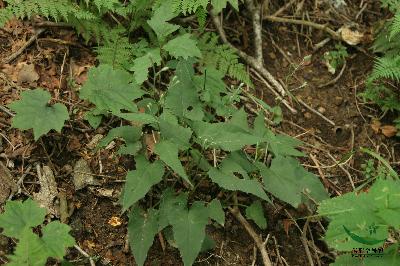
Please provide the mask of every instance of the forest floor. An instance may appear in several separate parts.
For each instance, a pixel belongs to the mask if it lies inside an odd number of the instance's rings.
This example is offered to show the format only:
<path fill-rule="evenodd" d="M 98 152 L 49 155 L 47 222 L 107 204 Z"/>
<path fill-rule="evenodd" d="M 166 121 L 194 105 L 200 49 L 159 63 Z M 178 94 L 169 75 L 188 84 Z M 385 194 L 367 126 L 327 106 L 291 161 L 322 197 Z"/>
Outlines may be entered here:
<path fill-rule="evenodd" d="M 378 152 L 390 162 L 396 162 L 400 156 L 400 147 L 398 139 L 387 137 L 376 129 L 376 120 L 382 114 L 376 107 L 363 101 L 359 94 L 364 90 L 366 77 L 373 67 L 374 55 L 369 49 L 371 42 L 365 42 L 355 47 L 347 45 L 348 56 L 343 71 L 338 70 L 333 76 L 324 63 L 324 53 L 335 49 L 336 41 L 332 40 L 316 51 L 312 48 L 327 36 L 321 31 L 302 26 L 263 21 L 263 51 L 266 68 L 297 98 L 332 121 L 334 125 L 295 100 L 290 103 L 299 113 L 293 114 L 282 105 L 283 120 L 274 130 L 294 137 L 304 142 L 302 150 L 307 156 L 301 159 L 307 169 L 320 177 L 329 192 L 334 196 L 348 192 L 363 181 L 362 166 L 368 156 L 354 151 L 359 147 L 366 147 Z M 21 199 L 40 190 L 37 177 L 36 164 L 49 165 L 56 176 L 58 190 L 62 192 L 67 205 L 63 218 L 72 228 L 72 234 L 81 248 L 97 259 L 97 265 L 135 265 L 127 243 L 127 216 L 120 214 L 121 209 L 117 202 L 125 173 L 133 168 L 132 158 L 116 156 L 112 147 L 94 153 L 91 144 L 96 135 L 105 133 L 118 122 L 111 120 L 106 122 L 94 131 L 79 114 L 66 124 L 61 134 L 49 134 L 34 144 L 31 131 L 22 132 L 10 127 L 11 116 L 5 112 L 0 112 L 0 158 L 15 178 L 24 177 L 21 187 Z M 67 81 L 73 78 L 78 85 L 84 83 L 88 69 L 96 64 L 93 48 L 85 44 L 71 28 L 47 27 L 44 32 L 13 61 L 0 67 L 0 104 L 6 105 L 17 99 L 20 92 L 28 87 L 41 87 L 51 91 L 69 107 L 86 106 L 78 99 L 76 90 L 71 89 Z M 311 247 L 312 258 L 320 265 L 327 265 L 335 257 L 321 239 L 326 223 L 311 222 L 306 224 L 303 218 L 307 212 L 277 201 L 274 207 L 266 206 L 268 229 L 258 232 L 268 239 L 267 249 L 273 262 L 277 265 L 309 265 L 304 245 Z M 208 228 L 209 232 L 217 245 L 215 249 L 201 255 L 194 265 L 251 265 L 255 260 L 256 248 L 252 240 L 238 222 L 228 213 L 225 228 Z M 373 1 L 355 1 L 340 11 L 328 13 L 327 9 L 314 9 L 308 0 L 302 7 L 295 5 L 284 11 L 283 15 L 306 14 L 315 22 L 328 23 L 334 28 L 351 22 L 361 26 L 367 33 L 384 15 Z M 12 20 L 4 29 L 0 29 L 0 60 L 6 58 L 23 46 L 34 34 L 34 26 L 38 21 L 22 21 Z M 251 22 L 236 14 L 231 14 L 224 26 L 228 36 L 235 46 L 252 54 L 252 48 L 247 39 L 251 39 Z M 156 238 L 148 256 L 147 265 L 182 265 L 177 249 Z M 98 183 L 76 191 L 71 176 L 76 162 L 82 158 L 87 161 Z M 272 106 L 276 104 L 275 97 L 255 72 L 249 69 L 256 88 L 252 93 Z M 13 246 L 7 239 L 0 239 L 0 262 Z M 85 258 L 72 248 L 67 258 L 83 266 Z M 390 121 L 386 115 L 381 121 L 383 126 Z M 331 85 L 320 87 L 338 77 Z M 214 30 L 211 22 L 206 30 Z M 366 6 L 359 6 L 360 2 L 365 2 Z"/>

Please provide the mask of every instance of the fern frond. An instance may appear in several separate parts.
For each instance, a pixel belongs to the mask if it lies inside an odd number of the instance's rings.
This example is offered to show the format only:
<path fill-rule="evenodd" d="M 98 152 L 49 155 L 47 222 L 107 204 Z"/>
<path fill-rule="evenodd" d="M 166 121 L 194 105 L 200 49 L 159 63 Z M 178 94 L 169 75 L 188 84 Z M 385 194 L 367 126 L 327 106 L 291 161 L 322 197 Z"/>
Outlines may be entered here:
<path fill-rule="evenodd" d="M 381 0 L 381 5 L 383 8 L 387 8 L 391 11 L 395 13 L 395 12 L 400 11 L 400 0 Z"/>
<path fill-rule="evenodd" d="M 390 39 L 391 39 L 399 33 L 400 33 L 400 12 L 397 12 L 394 17 L 392 24 L 390 26 Z"/>
<path fill-rule="evenodd" d="M 390 57 L 386 57 L 378 58 L 376 62 L 372 73 L 370 79 L 370 81 L 374 81 L 378 79 L 390 79 L 395 81 L 398 82 L 400 81 L 400 56 L 398 56 L 394 58 Z"/>
<path fill-rule="evenodd" d="M 173 0 L 173 6 L 175 11 L 183 14 L 186 15 L 194 13 L 200 8 L 203 8 L 201 9 L 206 10 L 209 3 L 209 0 Z"/>
<path fill-rule="evenodd" d="M 203 55 L 202 61 L 203 65 L 215 68 L 224 74 L 225 74 L 232 78 L 240 81 L 245 83 L 250 86 L 253 86 L 250 78 L 248 74 L 244 65 L 239 62 L 239 57 L 232 48 L 225 44 L 219 44 L 217 35 L 212 33 L 206 32 L 208 33 L 203 34 L 199 39 L 198 45 Z"/>
<path fill-rule="evenodd" d="M 7 12 L 11 12 L 15 16 L 20 19 L 33 17 L 31 16 L 35 15 L 45 16 L 47 19 L 52 19 L 56 21 L 62 21 L 60 20 L 68 21 L 70 17 L 74 17 L 78 19 L 83 19 L 87 20 L 96 18 L 93 14 L 79 7 L 78 5 L 67 0 L 27 0 L 23 1 L 15 0 L 9 0 L 6 8 Z"/>

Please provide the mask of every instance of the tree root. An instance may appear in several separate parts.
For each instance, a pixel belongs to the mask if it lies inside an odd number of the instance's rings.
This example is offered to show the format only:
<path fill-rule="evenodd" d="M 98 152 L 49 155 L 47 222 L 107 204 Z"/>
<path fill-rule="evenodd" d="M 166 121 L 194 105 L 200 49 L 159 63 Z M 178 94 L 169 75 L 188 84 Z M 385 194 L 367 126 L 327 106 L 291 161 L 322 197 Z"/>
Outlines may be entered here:
<path fill-rule="evenodd" d="M 229 208 L 229 210 L 241 224 L 243 226 L 254 241 L 261 254 L 263 260 L 263 264 L 266 266 L 272 266 L 272 264 L 265 246 L 267 245 L 262 240 L 256 233 L 252 227 L 249 223 L 243 216 L 240 212 L 237 206 L 233 208 Z"/>

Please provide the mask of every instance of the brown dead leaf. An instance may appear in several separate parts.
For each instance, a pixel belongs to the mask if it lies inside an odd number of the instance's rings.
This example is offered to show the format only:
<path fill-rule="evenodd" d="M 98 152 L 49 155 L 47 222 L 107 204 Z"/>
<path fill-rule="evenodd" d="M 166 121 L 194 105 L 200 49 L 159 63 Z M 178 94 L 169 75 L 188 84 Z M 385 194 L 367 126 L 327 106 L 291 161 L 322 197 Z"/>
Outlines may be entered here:
<path fill-rule="evenodd" d="M 13 179 L 11 174 L 7 167 L 1 162 L 0 163 L 0 204 L 3 204 L 7 200 L 11 193 L 13 193 L 17 191 L 17 186 L 14 180 Z"/>
<path fill-rule="evenodd" d="M 348 44 L 354 46 L 359 44 L 364 38 L 364 34 L 361 32 L 351 27 L 346 25 L 341 28 L 341 36 L 344 41 Z"/>
<path fill-rule="evenodd" d="M 81 85 L 87 80 L 87 76 L 89 68 L 93 66 L 91 65 L 84 65 L 82 66 L 75 64 L 73 61 L 71 65 L 73 77 L 76 83 L 80 85 Z"/>
<path fill-rule="evenodd" d="M 18 74 L 17 83 L 20 85 L 24 83 L 31 85 L 32 83 L 36 82 L 39 78 L 39 76 L 35 69 L 35 66 L 32 64 L 26 64 L 24 63 L 21 69 Z"/>
<path fill-rule="evenodd" d="M 147 149 L 145 150 L 147 151 L 146 154 L 148 158 L 154 153 L 155 144 L 159 141 L 159 134 L 155 133 L 153 134 L 145 134 L 144 139 L 145 144 Z"/>
<path fill-rule="evenodd" d="M 284 229 L 285 232 L 288 237 L 289 235 L 289 230 L 291 225 L 294 225 L 294 222 L 290 219 L 286 219 L 282 220 L 282 221 Z"/>
<path fill-rule="evenodd" d="M 371 127 L 376 134 L 378 134 L 381 126 L 381 122 L 379 120 L 375 119 L 373 119 L 370 126 L 371 126 Z"/>
<path fill-rule="evenodd" d="M 397 128 L 391 125 L 385 125 L 380 128 L 382 132 L 382 134 L 389 138 L 395 136 L 397 133 Z"/>
<path fill-rule="evenodd" d="M 58 193 L 57 184 L 53 172 L 50 167 L 46 166 L 41 167 L 37 164 L 37 171 L 40 185 L 40 189 L 39 193 L 33 193 L 33 197 L 36 202 L 42 207 L 46 208 L 49 213 L 54 214 L 58 216 L 57 210 L 54 205 L 54 200 Z"/>

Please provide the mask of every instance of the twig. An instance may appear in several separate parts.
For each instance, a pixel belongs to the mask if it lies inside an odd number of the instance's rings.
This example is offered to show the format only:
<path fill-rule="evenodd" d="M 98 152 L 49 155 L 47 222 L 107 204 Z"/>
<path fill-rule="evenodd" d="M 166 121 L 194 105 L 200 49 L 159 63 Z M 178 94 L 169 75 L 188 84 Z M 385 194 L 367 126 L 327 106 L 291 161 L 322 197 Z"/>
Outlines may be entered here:
<path fill-rule="evenodd" d="M 333 121 L 329 119 L 319 112 L 311 107 L 300 99 L 296 99 L 296 100 L 309 110 L 315 114 L 319 116 L 330 124 L 334 126 L 336 126 L 336 125 Z"/>
<path fill-rule="evenodd" d="M 0 65 L 9 63 L 15 59 L 20 55 L 22 54 L 24 50 L 28 48 L 38 37 L 45 29 L 38 29 L 32 37 L 19 49 L 14 53 L 2 61 L 1 60 Z"/>
<path fill-rule="evenodd" d="M 262 239 L 258 236 L 254 230 L 248 222 L 242 215 L 237 207 L 233 208 L 229 207 L 229 210 L 242 225 L 246 230 L 247 231 L 254 241 L 261 254 L 263 260 L 263 264 L 266 266 L 272 266 L 272 264 L 265 246 L 265 243 L 263 243 Z"/>
<path fill-rule="evenodd" d="M 282 13 L 293 4 L 298 0 L 291 0 L 275 12 L 272 16 L 276 17 L 278 16 Z"/>
<path fill-rule="evenodd" d="M 267 88 L 273 92 L 279 101 L 280 101 L 292 112 L 290 113 L 296 114 L 297 112 L 298 111 L 291 106 L 290 106 L 289 102 L 282 98 L 281 94 L 276 91 L 275 90 L 258 72 L 253 70 L 253 73 L 265 84 Z"/>
<path fill-rule="evenodd" d="M 343 74 L 347 64 L 346 65 L 346 61 L 344 61 L 343 65 L 340 72 L 339 73 L 335 78 L 328 82 L 324 84 L 318 86 L 318 88 L 322 88 L 333 84 L 337 82 L 341 77 Z"/>
<path fill-rule="evenodd" d="M 325 31 L 326 32 L 331 35 L 332 38 L 338 40 L 342 40 L 341 36 L 335 31 L 331 29 L 326 25 L 315 23 L 310 21 L 293 19 L 279 17 L 273 16 L 264 16 L 264 19 L 274 22 L 287 23 L 309 26 L 310 27 Z"/>
<path fill-rule="evenodd" d="M 219 20 L 218 16 L 214 15 L 215 14 L 212 10 L 210 13 L 215 26 L 216 27 L 223 42 L 231 47 L 243 60 L 257 71 L 268 81 L 281 93 L 285 91 L 281 84 L 276 80 L 268 70 L 253 57 L 238 49 L 229 42 L 227 38 L 224 30 L 220 21 Z M 292 113 L 295 114 L 298 112 L 292 108 Z"/>
<path fill-rule="evenodd" d="M 94 261 L 90 255 L 77 245 L 74 245 L 75 249 L 79 251 L 84 257 L 88 258 L 91 266 L 96 266 Z"/>
<path fill-rule="evenodd" d="M 309 263 L 310 266 L 314 266 L 314 264 L 310 250 L 308 245 L 307 236 L 306 238 L 307 232 L 307 228 L 309 224 L 309 222 L 311 218 L 307 218 L 306 222 L 301 233 L 302 233 L 301 238 L 301 240 L 305 249 L 305 250 Z"/>
<path fill-rule="evenodd" d="M 263 61 L 262 40 L 262 26 L 260 16 L 261 9 L 258 5 L 254 3 L 254 0 L 246 0 L 246 6 L 249 11 L 250 11 L 252 18 L 253 27 L 254 35 L 255 57 L 255 60 L 256 58 L 258 64 L 263 65 Z"/>
<path fill-rule="evenodd" d="M 2 105 L 0 105 L 0 110 L 1 110 L 9 115 L 13 117 L 15 116 L 15 114 L 11 112 L 8 108 Z"/>
<path fill-rule="evenodd" d="M 344 171 L 348 178 L 351 185 L 353 189 L 354 191 L 355 189 L 355 185 L 351 175 L 349 172 L 349 171 L 346 170 L 341 163 L 337 162 L 335 158 L 328 152 L 327 155 L 328 153 L 328 155 L 336 164 L 338 166 Z M 351 158 L 350 156 L 349 160 Z"/>

